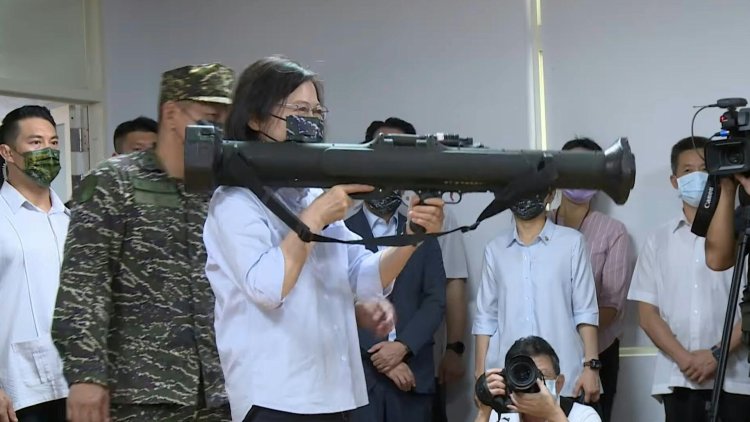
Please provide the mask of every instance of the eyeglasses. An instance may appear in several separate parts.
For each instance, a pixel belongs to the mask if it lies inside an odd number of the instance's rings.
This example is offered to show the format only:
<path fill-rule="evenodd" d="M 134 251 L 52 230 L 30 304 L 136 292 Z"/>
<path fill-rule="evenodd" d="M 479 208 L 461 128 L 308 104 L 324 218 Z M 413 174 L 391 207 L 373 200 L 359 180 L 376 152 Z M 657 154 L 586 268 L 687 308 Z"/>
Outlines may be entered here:
<path fill-rule="evenodd" d="M 290 110 L 296 115 L 305 115 L 315 117 L 320 119 L 325 120 L 329 111 L 326 107 L 320 105 L 313 107 L 308 104 L 279 104 L 279 106 Z"/>

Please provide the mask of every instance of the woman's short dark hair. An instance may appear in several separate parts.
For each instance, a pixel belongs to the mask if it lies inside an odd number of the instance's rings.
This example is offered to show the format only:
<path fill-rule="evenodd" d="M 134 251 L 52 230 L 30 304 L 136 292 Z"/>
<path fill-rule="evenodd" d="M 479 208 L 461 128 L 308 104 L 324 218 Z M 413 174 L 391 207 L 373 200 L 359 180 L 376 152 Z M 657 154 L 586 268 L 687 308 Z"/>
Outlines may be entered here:
<path fill-rule="evenodd" d="M 405 120 L 395 117 L 390 117 L 383 121 L 373 121 L 368 127 L 366 131 L 365 142 L 369 142 L 375 137 L 376 131 L 383 127 L 390 127 L 399 129 L 405 134 L 416 135 L 416 131 L 413 125 Z"/>
<path fill-rule="evenodd" d="M 248 123 L 253 118 L 257 119 L 262 122 L 271 117 L 274 109 L 302 84 L 308 81 L 312 82 L 316 89 L 319 101 L 323 103 L 322 83 L 316 74 L 299 64 L 285 57 L 276 55 L 264 58 L 257 61 L 244 70 L 239 79 L 234 93 L 232 106 L 225 127 L 225 137 L 230 139 L 243 140 L 259 140 L 259 133 L 249 127 Z"/>
<path fill-rule="evenodd" d="M 562 150 L 570 150 L 576 148 L 581 148 L 592 151 L 602 151 L 602 148 L 593 140 L 589 138 L 584 137 L 581 137 L 570 140 L 563 145 Z"/>

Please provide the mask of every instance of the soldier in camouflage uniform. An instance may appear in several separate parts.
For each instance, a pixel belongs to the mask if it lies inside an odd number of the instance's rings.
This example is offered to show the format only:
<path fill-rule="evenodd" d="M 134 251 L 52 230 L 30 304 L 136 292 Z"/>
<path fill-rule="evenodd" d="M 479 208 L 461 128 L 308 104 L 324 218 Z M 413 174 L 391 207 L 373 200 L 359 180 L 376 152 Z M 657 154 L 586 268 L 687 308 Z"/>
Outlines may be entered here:
<path fill-rule="evenodd" d="M 71 421 L 99 422 L 109 417 L 114 421 L 217 421 L 230 419 L 222 373 L 216 347 L 213 321 L 214 297 L 204 271 L 206 256 L 202 236 L 209 196 L 186 193 L 182 182 L 185 127 L 200 120 L 223 122 L 230 99 L 234 76 L 232 70 L 218 64 L 181 67 L 164 73 L 161 82 L 159 136 L 156 149 L 110 158 L 82 180 L 75 194 L 53 325 L 53 337 L 64 363 L 64 373 L 70 385 L 68 412 Z"/>

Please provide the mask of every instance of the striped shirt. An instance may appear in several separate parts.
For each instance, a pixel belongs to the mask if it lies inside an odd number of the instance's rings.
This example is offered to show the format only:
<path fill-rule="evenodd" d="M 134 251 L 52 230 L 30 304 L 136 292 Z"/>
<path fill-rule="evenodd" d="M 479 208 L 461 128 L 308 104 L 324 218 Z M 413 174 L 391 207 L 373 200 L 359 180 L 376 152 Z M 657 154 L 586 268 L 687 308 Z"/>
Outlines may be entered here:
<path fill-rule="evenodd" d="M 622 334 L 626 299 L 634 266 L 634 258 L 631 252 L 630 239 L 625 227 L 621 222 L 595 210 L 591 210 L 584 219 L 579 230 L 584 236 L 589 254 L 597 292 L 597 299 L 599 307 L 616 308 L 618 313 L 611 325 L 605 329 L 599 331 L 599 353 L 606 349 Z M 550 213 L 550 218 L 558 224 L 565 225 L 562 216 L 557 217 L 557 208 Z"/>

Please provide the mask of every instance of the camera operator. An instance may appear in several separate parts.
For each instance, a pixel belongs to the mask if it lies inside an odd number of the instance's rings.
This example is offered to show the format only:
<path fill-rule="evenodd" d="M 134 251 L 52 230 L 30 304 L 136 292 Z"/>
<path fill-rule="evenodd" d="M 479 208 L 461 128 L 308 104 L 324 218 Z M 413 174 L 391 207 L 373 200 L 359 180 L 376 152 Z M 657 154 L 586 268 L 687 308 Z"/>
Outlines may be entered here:
<path fill-rule="evenodd" d="M 720 180 L 721 194 L 715 211 L 709 225 L 705 240 L 705 258 L 707 266 L 715 271 L 722 271 L 732 268 L 735 264 L 737 249 L 737 244 L 735 226 L 735 202 L 738 186 L 746 192 L 750 194 L 750 177 L 736 173 L 733 178 L 725 177 Z"/>
<path fill-rule="evenodd" d="M 305 243 L 293 232 L 248 188 L 220 186 L 211 200 L 204 236 L 208 257 L 206 272 L 216 297 L 216 323 L 217 343 L 234 420 L 259 422 L 276 421 L 347 421 L 351 411 L 369 403 L 355 321 L 354 299 L 379 298 L 392 289 L 394 281 L 418 246 L 392 247 L 373 254 L 362 246 L 336 243 Z M 284 142 L 287 138 L 287 116 L 325 119 L 327 110 L 322 103 L 322 84 L 315 73 L 284 57 L 269 57 L 256 62 L 243 71 L 235 91 L 233 106 L 227 121 L 226 137 L 253 142 Z M 328 190 L 287 188 L 276 189 L 275 195 L 314 232 L 345 240 L 358 239 L 342 222 L 352 203 L 350 194 L 372 191 L 373 187 L 360 185 L 339 185 Z M 407 217 L 430 233 L 438 232 L 443 225 L 442 200 L 429 198 L 424 206 L 412 204 Z"/>
<path fill-rule="evenodd" d="M 567 415 L 561 404 L 559 393 L 563 389 L 565 382 L 565 377 L 561 374 L 559 358 L 549 343 L 542 338 L 535 336 L 529 336 L 518 340 L 511 346 L 506 355 L 506 361 L 508 357 L 523 355 L 531 357 L 544 380 L 538 379 L 537 384 L 540 391 L 536 393 L 510 393 L 512 404 L 507 407 L 518 414 L 521 422 L 558 422 L 562 421 L 579 422 L 602 422 L 594 408 L 574 402 L 565 403 L 568 405 L 572 404 Z M 505 396 L 507 392 L 505 380 L 501 374 L 502 369 L 491 369 L 485 373 L 490 393 L 494 396 Z M 510 421 L 512 417 L 508 414 L 499 415 L 488 406 L 482 404 L 474 422 L 483 422 Z"/>

